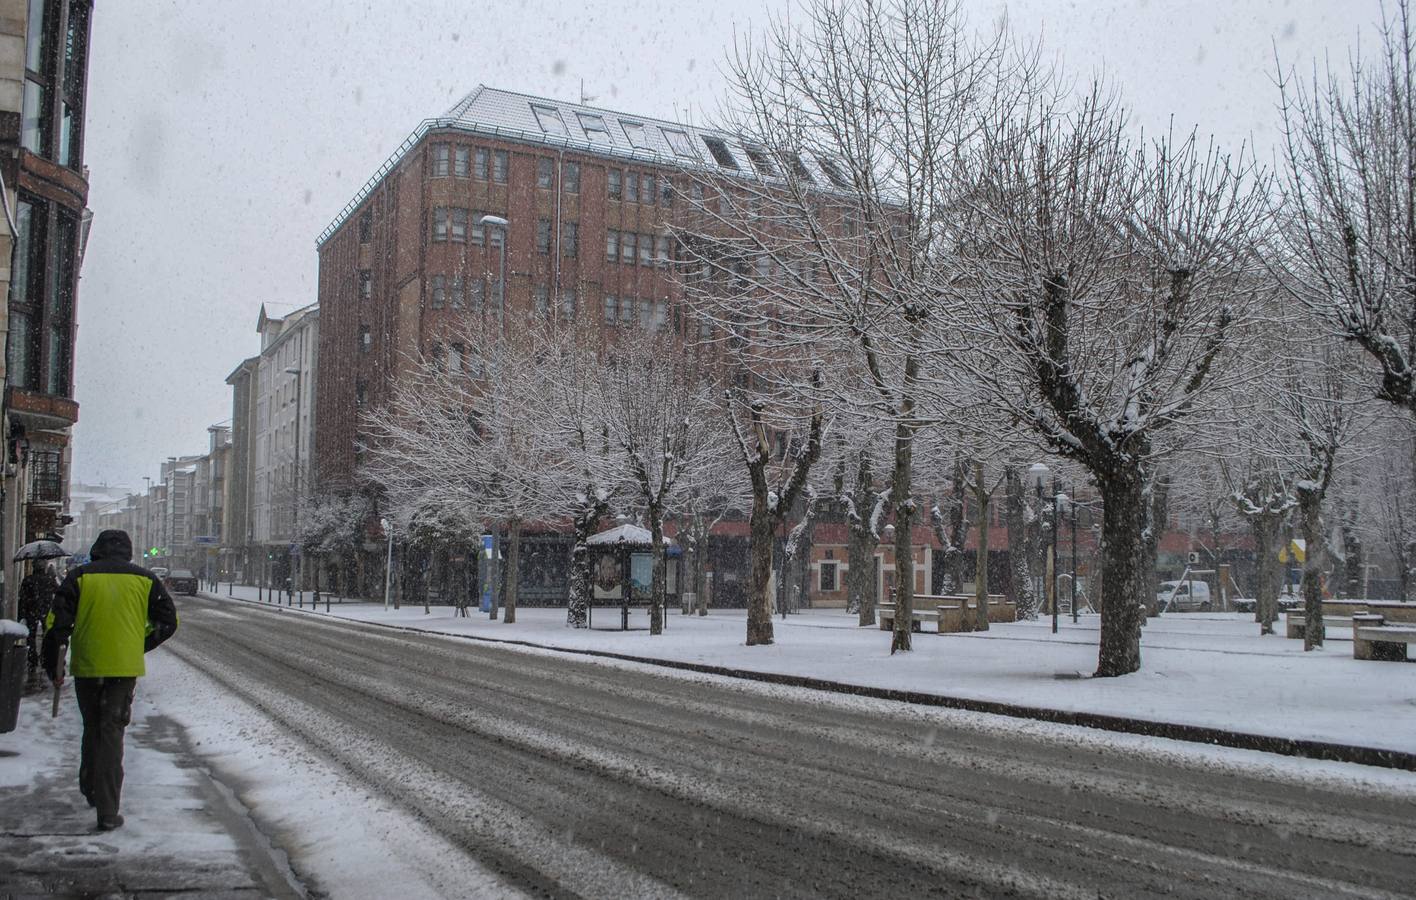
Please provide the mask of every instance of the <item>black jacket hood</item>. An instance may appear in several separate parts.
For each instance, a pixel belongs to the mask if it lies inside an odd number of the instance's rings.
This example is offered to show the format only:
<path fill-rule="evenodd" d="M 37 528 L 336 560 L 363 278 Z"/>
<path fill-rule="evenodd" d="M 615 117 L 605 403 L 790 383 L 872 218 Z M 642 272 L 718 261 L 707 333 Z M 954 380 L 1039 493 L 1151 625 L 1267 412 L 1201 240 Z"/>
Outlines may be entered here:
<path fill-rule="evenodd" d="M 92 546 L 90 553 L 91 560 L 110 559 L 117 559 L 125 561 L 131 561 L 133 552 L 131 538 L 124 530 L 105 530 L 100 533 Z"/>

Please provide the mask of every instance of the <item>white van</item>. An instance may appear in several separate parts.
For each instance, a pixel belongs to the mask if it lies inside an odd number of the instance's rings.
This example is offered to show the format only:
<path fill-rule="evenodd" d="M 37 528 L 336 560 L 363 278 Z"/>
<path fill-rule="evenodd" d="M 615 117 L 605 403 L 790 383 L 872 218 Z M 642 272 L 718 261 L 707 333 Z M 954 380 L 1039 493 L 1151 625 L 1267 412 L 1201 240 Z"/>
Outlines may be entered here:
<path fill-rule="evenodd" d="M 1210 585 L 1202 580 L 1197 579 L 1186 581 L 1167 581 L 1160 584 L 1157 599 L 1162 611 L 1182 611 L 1207 610 L 1211 609 Z"/>

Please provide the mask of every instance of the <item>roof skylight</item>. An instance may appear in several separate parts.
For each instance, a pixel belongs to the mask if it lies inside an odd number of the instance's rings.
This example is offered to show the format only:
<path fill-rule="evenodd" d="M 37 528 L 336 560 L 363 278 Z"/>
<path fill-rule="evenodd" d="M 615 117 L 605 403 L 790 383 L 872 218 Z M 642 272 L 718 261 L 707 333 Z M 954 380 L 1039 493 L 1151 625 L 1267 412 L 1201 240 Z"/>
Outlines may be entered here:
<path fill-rule="evenodd" d="M 729 151 L 727 145 L 722 139 L 704 135 L 703 140 L 716 162 L 722 167 L 734 170 L 739 170 L 740 166 Z"/>
<path fill-rule="evenodd" d="M 593 114 L 578 112 L 577 116 L 581 126 L 587 138 L 595 142 L 612 143 L 612 139 L 603 117 Z"/>
<path fill-rule="evenodd" d="M 764 147 L 753 144 L 744 144 L 744 148 L 753 166 L 760 175 L 774 178 L 778 173 Z"/>
<path fill-rule="evenodd" d="M 568 130 L 558 109 L 553 107 L 531 104 L 531 108 L 541 129 L 547 134 L 563 136 L 568 136 Z"/>
<path fill-rule="evenodd" d="M 662 132 L 674 153 L 678 156 L 696 158 L 687 134 L 680 130 L 661 128 Z"/>
<path fill-rule="evenodd" d="M 650 149 L 647 133 L 644 124 L 621 119 L 621 124 L 631 146 L 640 149 Z"/>

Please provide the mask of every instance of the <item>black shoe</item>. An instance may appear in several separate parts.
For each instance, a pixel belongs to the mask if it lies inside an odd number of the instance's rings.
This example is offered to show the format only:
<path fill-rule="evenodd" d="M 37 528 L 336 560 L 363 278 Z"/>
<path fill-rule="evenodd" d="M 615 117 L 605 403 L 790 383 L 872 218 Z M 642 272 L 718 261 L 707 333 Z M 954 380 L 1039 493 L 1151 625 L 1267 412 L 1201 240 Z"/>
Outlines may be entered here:
<path fill-rule="evenodd" d="M 122 815 L 115 814 L 111 816 L 99 816 L 97 822 L 97 829 L 101 831 L 112 831 L 122 826 L 125 820 Z"/>

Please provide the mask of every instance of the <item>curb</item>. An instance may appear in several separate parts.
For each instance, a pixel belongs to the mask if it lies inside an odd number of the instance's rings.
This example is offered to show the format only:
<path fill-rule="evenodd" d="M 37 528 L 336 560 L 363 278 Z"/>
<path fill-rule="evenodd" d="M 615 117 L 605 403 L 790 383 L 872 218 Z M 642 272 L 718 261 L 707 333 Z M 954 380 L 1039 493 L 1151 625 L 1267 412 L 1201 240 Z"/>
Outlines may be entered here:
<path fill-rule="evenodd" d="M 1351 763 L 1416 772 L 1416 753 L 1396 750 L 1267 735 L 1097 713 L 1078 712 L 906 690 L 872 687 L 809 677 L 757 671 L 594 650 L 553 646 L 529 641 L 442 632 L 415 627 L 341 618 L 340 621 L 401 631 L 621 661 L 745 680 L 918 705 L 962 710 L 1130 734 L 1318 760 Z M 214 595 L 217 599 L 234 600 L 264 608 L 269 605 L 257 601 Z M 275 606 L 275 610 L 327 615 L 312 610 Z"/>

